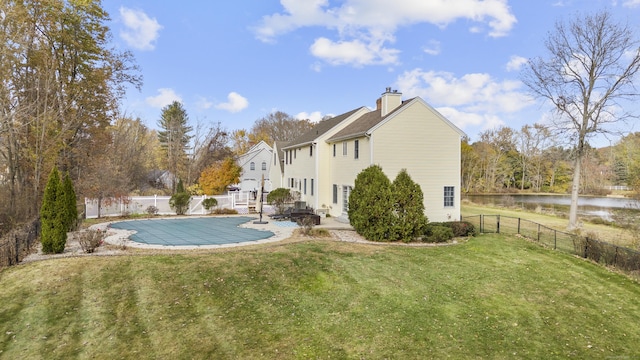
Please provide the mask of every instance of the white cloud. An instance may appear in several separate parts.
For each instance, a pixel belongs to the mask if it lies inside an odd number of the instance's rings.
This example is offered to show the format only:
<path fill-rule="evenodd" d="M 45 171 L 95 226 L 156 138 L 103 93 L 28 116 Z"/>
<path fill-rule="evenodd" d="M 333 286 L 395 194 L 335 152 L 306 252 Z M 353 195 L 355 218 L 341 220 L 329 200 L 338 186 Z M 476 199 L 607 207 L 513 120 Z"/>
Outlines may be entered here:
<path fill-rule="evenodd" d="M 511 56 L 509 61 L 506 66 L 506 70 L 510 72 L 513 71 L 519 71 L 522 67 L 524 65 L 528 62 L 528 59 L 520 56 L 514 55 L 512 56 Z"/>
<path fill-rule="evenodd" d="M 175 101 L 182 102 L 182 98 L 171 88 L 159 88 L 158 91 L 159 95 L 155 96 L 146 97 L 145 102 L 152 107 L 161 108 L 170 104 Z"/>
<path fill-rule="evenodd" d="M 632 8 L 640 6 L 640 0 L 627 0 L 623 2 L 623 6 L 626 7 Z"/>
<path fill-rule="evenodd" d="M 483 73 L 466 74 L 461 77 L 456 77 L 450 73 L 444 72 L 424 71 L 420 69 L 414 69 L 399 76 L 396 83 L 398 89 L 407 97 L 419 96 L 431 104 L 462 128 L 469 125 L 490 124 L 498 124 L 502 122 L 501 117 L 518 112 L 533 104 L 533 100 L 524 92 L 522 83 L 514 80 L 495 81 L 489 74 Z"/>
<path fill-rule="evenodd" d="M 141 50 L 153 50 L 160 31 L 162 27 L 155 18 L 150 18 L 145 12 L 124 7 L 119 7 L 120 15 L 125 27 L 120 33 L 121 38 L 131 47 Z"/>
<path fill-rule="evenodd" d="M 239 94 L 235 92 L 230 92 L 227 97 L 228 101 L 224 103 L 215 104 L 215 108 L 228 111 L 232 113 L 238 112 L 248 107 L 249 103 L 247 99 Z"/>
<path fill-rule="evenodd" d="M 374 64 L 397 64 L 399 51 L 386 45 L 395 41 L 394 34 L 399 27 L 422 23 L 429 23 L 442 28 L 461 19 L 470 22 L 470 32 L 487 32 L 492 37 L 506 36 L 517 21 L 506 0 L 461 0 L 454 2 L 447 0 L 395 0 L 391 6 L 388 1 L 345 0 L 338 6 L 331 6 L 328 0 L 281 0 L 282 12 L 262 17 L 260 24 L 254 30 L 257 38 L 265 42 L 274 42 L 278 36 L 306 27 L 323 27 L 337 32 L 337 39 L 330 39 L 325 36 L 316 39 L 310 50 L 313 55 L 333 65 L 349 65 L 358 66 Z M 431 54 L 439 51 L 439 47 L 430 46 L 424 50 Z"/>
<path fill-rule="evenodd" d="M 196 106 L 199 108 L 204 110 L 209 109 L 213 106 L 213 102 L 210 101 L 204 97 L 199 97 L 197 101 L 196 102 Z"/>
<path fill-rule="evenodd" d="M 303 120 L 307 119 L 314 123 L 316 123 L 322 120 L 324 116 L 321 112 L 317 111 L 310 113 L 305 112 L 301 112 L 295 115 L 294 118 L 299 120 Z"/>
<path fill-rule="evenodd" d="M 428 54 L 431 55 L 439 55 L 441 51 L 441 45 L 439 41 L 434 40 L 430 40 L 427 46 L 423 47 L 423 51 Z"/>
<path fill-rule="evenodd" d="M 351 64 L 358 67 L 365 65 L 380 64 L 397 64 L 399 50 L 385 48 L 379 43 L 365 43 L 359 40 L 334 42 L 326 38 L 318 38 L 310 48 L 312 54 L 332 65 L 338 65 Z"/>

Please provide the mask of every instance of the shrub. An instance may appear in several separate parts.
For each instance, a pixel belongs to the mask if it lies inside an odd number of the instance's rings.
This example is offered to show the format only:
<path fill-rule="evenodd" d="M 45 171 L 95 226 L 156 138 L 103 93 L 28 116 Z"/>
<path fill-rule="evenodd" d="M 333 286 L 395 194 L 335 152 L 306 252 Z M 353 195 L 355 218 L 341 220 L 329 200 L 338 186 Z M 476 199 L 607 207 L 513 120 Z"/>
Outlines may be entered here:
<path fill-rule="evenodd" d="M 158 214 L 159 210 L 156 206 L 151 205 L 147 207 L 145 211 L 148 215 L 152 215 L 153 216 Z"/>
<path fill-rule="evenodd" d="M 471 222 L 465 221 L 454 221 L 450 222 L 435 222 L 429 223 L 429 226 L 441 226 L 450 228 L 453 232 L 453 237 L 458 237 L 473 236 L 477 235 L 475 227 Z"/>
<path fill-rule="evenodd" d="M 423 239 L 424 242 L 439 243 L 446 242 L 450 240 L 454 237 L 453 231 L 451 228 L 444 226 L 434 225 L 430 223 L 427 227 Z"/>
<path fill-rule="evenodd" d="M 423 234 L 428 221 L 424 214 L 423 193 L 419 185 L 413 181 L 405 169 L 402 169 L 398 174 L 392 184 L 392 196 L 394 203 L 393 211 L 394 217 L 392 240 L 401 240 L 405 242 L 409 242 Z"/>
<path fill-rule="evenodd" d="M 387 177 L 383 172 L 381 167 L 377 165 L 372 165 L 359 173 L 354 182 L 354 187 L 349 197 L 349 205 L 348 214 L 350 222 L 358 234 L 372 241 L 388 241 L 394 239 L 393 230 L 393 225 L 394 221 L 391 183 Z"/>
<path fill-rule="evenodd" d="M 104 237 L 104 232 L 99 230 L 86 230 L 74 233 L 73 236 L 76 238 L 80 245 L 82 250 L 86 253 L 92 253 L 103 243 Z"/>
<path fill-rule="evenodd" d="M 267 198 L 267 203 L 268 203 L 275 207 L 276 214 L 280 214 L 284 213 L 285 208 L 285 204 L 290 203 L 294 200 L 294 196 L 289 189 L 283 188 L 278 188 L 268 193 Z"/>
<path fill-rule="evenodd" d="M 310 216 L 302 216 L 297 219 L 297 224 L 301 227 L 301 231 L 303 235 L 310 235 L 314 226 L 315 226 L 315 220 Z"/>
<path fill-rule="evenodd" d="M 237 210 L 233 209 L 225 208 L 217 208 L 219 209 L 215 209 L 212 213 L 218 215 L 223 215 L 238 214 Z"/>
<path fill-rule="evenodd" d="M 202 204 L 204 208 L 208 211 L 209 211 L 218 205 L 217 199 L 213 198 L 207 198 L 203 200 Z"/>
<path fill-rule="evenodd" d="M 190 194 L 184 190 L 184 186 L 181 179 L 179 180 L 175 194 L 170 197 L 169 203 L 170 207 L 175 211 L 177 215 L 183 215 L 187 212 L 191 198 Z"/>

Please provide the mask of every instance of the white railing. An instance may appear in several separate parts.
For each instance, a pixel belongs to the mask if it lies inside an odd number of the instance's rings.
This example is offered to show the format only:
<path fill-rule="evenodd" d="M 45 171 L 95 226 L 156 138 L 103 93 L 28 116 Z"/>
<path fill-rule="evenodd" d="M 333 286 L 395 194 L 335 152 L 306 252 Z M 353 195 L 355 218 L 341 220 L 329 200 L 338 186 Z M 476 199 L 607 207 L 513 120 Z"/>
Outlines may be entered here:
<path fill-rule="evenodd" d="M 85 199 L 85 218 L 91 218 L 115 216 L 122 216 L 136 214 L 147 214 L 150 206 L 154 206 L 157 210 L 157 215 L 175 215 L 175 211 L 173 211 L 169 205 L 170 196 L 155 196 L 136 196 L 102 200 L 99 211 L 98 210 L 98 199 Z M 234 209 L 240 214 L 249 214 L 255 209 L 256 199 L 254 199 L 251 192 L 232 192 L 227 195 L 207 196 L 192 196 L 186 215 L 206 215 L 208 212 L 202 205 L 204 199 L 209 198 L 215 198 L 217 201 L 217 206 L 213 209 Z M 263 206 L 263 214 L 268 214 L 273 213 L 273 208 L 265 203 Z"/>

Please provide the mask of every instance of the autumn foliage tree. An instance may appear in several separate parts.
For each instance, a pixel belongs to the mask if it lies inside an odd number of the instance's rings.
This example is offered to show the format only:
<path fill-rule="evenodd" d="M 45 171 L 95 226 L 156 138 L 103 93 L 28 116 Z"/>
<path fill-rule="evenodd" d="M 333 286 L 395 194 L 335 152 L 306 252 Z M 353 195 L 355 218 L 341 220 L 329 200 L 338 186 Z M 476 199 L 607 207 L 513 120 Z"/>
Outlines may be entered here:
<path fill-rule="evenodd" d="M 242 169 L 239 165 L 237 165 L 233 158 L 229 157 L 224 160 L 216 163 L 206 168 L 200 175 L 199 183 L 205 194 L 210 195 L 222 194 L 229 185 L 238 183 L 239 182 Z"/>

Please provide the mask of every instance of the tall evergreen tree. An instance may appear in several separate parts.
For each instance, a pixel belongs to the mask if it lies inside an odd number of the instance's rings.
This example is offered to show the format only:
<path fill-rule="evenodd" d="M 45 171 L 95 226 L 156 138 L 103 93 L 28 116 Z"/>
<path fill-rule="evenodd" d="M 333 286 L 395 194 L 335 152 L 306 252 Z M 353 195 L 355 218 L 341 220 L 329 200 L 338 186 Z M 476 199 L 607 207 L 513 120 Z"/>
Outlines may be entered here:
<path fill-rule="evenodd" d="M 392 197 L 394 201 L 394 230 L 395 240 L 410 241 L 423 234 L 425 228 L 427 223 L 427 219 L 424 214 L 424 196 L 419 184 L 412 180 L 406 169 L 402 169 L 398 174 L 392 184 Z"/>
<path fill-rule="evenodd" d="M 158 139 L 160 143 L 164 158 L 164 164 L 169 171 L 177 178 L 182 178 L 184 177 L 188 159 L 187 152 L 189 149 L 189 143 L 192 137 L 190 133 L 193 129 L 188 124 L 188 116 L 186 111 L 180 102 L 176 101 L 166 106 L 162 110 L 161 117 L 157 124 L 162 130 L 158 131 Z M 175 182 L 172 190 L 175 190 Z"/>
<path fill-rule="evenodd" d="M 388 241 L 393 239 L 392 229 L 393 219 L 393 204 L 391 188 L 391 183 L 379 165 L 372 165 L 359 173 L 356 178 L 354 183 L 354 187 L 349 197 L 349 205 L 348 214 L 351 225 L 353 226 L 357 233 L 369 240 L 376 241 Z"/>
<path fill-rule="evenodd" d="M 60 206 L 62 195 L 62 187 L 58 171 L 55 166 L 50 173 L 46 186 L 40 213 L 41 223 L 41 240 L 43 253 L 63 253 L 66 242 L 66 232 L 64 216 L 64 211 L 60 211 Z"/>

